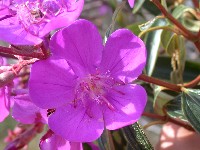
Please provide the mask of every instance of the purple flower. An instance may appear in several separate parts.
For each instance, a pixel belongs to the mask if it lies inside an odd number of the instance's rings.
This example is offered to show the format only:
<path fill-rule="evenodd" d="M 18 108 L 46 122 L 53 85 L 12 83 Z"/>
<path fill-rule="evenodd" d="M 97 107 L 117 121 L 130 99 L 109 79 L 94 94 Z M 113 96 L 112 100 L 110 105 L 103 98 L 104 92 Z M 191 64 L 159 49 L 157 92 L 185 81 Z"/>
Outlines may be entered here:
<path fill-rule="evenodd" d="M 10 107 L 10 101 L 8 91 L 8 87 L 6 86 L 1 88 L 0 89 L 0 122 L 4 121 L 5 118 L 9 115 Z"/>
<path fill-rule="evenodd" d="M 133 8 L 135 0 L 128 0 L 128 2 L 131 8 Z"/>
<path fill-rule="evenodd" d="M 55 135 L 51 130 L 47 130 L 49 131 L 44 135 L 40 141 L 40 149 L 43 150 L 56 150 L 54 149 L 59 150 L 83 150 L 82 143 L 78 142 L 70 142 L 57 135 Z"/>
<path fill-rule="evenodd" d="M 4 58 L 0 57 L 0 80 L 2 88 L 1 86 L 0 91 L 0 122 L 4 121 L 5 118 L 9 115 L 11 104 L 10 98 L 11 88 L 13 86 L 12 83 L 12 79 L 15 77 L 13 75 L 13 78 L 10 76 L 9 76 L 11 73 L 11 71 L 9 71 L 11 67 L 10 66 L 6 66 L 7 64 L 7 60 Z M 2 85 L 6 85 L 7 86 L 2 86 Z"/>
<path fill-rule="evenodd" d="M 2 40 L 13 44 L 24 45 L 31 45 L 38 44 L 42 42 L 42 38 L 46 35 L 51 31 L 55 29 L 67 26 L 73 22 L 80 14 L 83 8 L 84 0 L 15 0 L 11 1 L 7 0 L 2 0 L 0 4 L 0 40 Z"/>
<path fill-rule="evenodd" d="M 108 38 L 107 43 L 103 47 L 102 39 L 95 26 L 87 20 L 79 20 L 71 25 L 57 32 L 52 38 L 50 42 L 50 49 L 52 50 L 53 56 L 46 60 L 38 61 L 32 66 L 29 84 L 30 96 L 33 102 L 39 107 L 47 109 L 55 109 L 54 113 L 50 115 L 48 122 L 50 129 L 57 134 L 70 141 L 79 142 L 88 142 L 97 139 L 102 133 L 105 127 L 106 129 L 113 130 L 129 125 L 135 122 L 140 118 L 145 106 L 147 98 L 145 90 L 141 86 L 133 84 L 129 84 L 140 75 L 145 65 L 146 59 L 146 51 L 144 43 L 136 36 L 126 29 L 121 29 L 116 31 Z"/>
<path fill-rule="evenodd" d="M 19 122 L 23 123 L 24 124 L 31 124 L 40 122 L 46 124 L 47 122 L 47 111 L 46 109 L 42 109 L 34 105 L 31 100 L 28 94 L 23 94 L 13 97 L 14 104 L 12 110 L 12 117 Z"/>

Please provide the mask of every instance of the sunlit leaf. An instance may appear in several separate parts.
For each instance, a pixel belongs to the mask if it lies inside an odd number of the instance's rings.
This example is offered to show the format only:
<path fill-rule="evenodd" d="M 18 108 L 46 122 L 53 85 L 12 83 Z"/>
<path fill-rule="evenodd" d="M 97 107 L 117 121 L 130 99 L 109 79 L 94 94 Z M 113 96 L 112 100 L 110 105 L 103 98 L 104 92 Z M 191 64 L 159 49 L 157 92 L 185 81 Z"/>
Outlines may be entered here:
<path fill-rule="evenodd" d="M 172 32 L 167 30 L 163 30 L 162 34 L 161 35 L 161 40 L 162 46 L 165 48 L 163 49 L 167 49 L 168 46 L 171 40 L 172 36 Z"/>
<path fill-rule="evenodd" d="M 154 68 L 157 58 L 158 51 L 159 49 L 162 30 L 158 30 L 151 32 L 147 35 L 145 40 L 147 51 L 148 56 L 147 60 L 146 69 L 146 74 L 150 76 L 152 75 Z M 159 19 L 157 20 L 151 25 L 152 27 L 155 26 L 162 26 L 166 24 L 165 20 Z"/>
<path fill-rule="evenodd" d="M 164 89 L 164 88 L 160 86 L 155 86 L 154 91 L 154 97 L 153 106 L 154 110 L 157 114 L 162 115 L 163 115 L 164 117 L 165 113 L 163 110 L 165 109 L 163 109 L 166 103 L 167 103 L 172 99 L 174 98 L 170 95 L 164 92 L 161 91 Z"/>
<path fill-rule="evenodd" d="M 161 4 L 163 5 L 166 10 L 168 10 L 166 0 L 161 0 Z"/>
<path fill-rule="evenodd" d="M 184 14 L 182 13 L 189 11 L 193 10 L 193 9 L 187 6 L 183 5 L 179 5 L 173 10 L 172 15 L 173 17 L 177 19 L 182 15 Z"/>

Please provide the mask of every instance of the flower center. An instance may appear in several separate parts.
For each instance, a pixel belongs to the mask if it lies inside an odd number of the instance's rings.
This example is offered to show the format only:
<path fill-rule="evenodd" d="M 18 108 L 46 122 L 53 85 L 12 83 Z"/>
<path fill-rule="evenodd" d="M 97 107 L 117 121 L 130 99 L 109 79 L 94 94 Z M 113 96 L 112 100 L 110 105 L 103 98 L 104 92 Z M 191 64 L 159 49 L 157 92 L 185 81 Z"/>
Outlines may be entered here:
<path fill-rule="evenodd" d="M 107 105 L 109 109 L 114 110 L 114 108 L 110 102 L 105 97 L 108 92 L 113 89 L 113 86 L 117 84 L 116 83 L 113 78 L 108 75 L 102 75 L 96 74 L 98 75 L 90 75 L 87 77 L 79 80 L 75 89 L 75 95 L 74 106 L 76 106 L 77 101 L 80 100 L 81 100 L 84 106 L 87 107 L 92 103 L 90 102 L 95 102 L 98 104 L 105 104 Z"/>

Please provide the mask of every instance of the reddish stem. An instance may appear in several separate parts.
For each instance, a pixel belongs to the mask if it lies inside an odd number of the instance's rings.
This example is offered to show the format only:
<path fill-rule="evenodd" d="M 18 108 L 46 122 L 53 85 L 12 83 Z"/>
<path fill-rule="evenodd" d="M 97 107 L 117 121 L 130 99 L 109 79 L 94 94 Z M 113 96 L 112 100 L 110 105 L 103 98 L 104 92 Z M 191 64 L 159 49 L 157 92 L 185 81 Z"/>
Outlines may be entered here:
<path fill-rule="evenodd" d="M 194 7 L 198 9 L 199 7 L 199 1 L 197 0 L 192 0 Z"/>
<path fill-rule="evenodd" d="M 143 74 L 139 76 L 138 79 L 139 79 L 146 82 L 151 83 L 165 87 L 173 91 L 180 92 L 181 92 L 181 86 L 175 84 L 169 83 L 153 77 L 147 76 Z"/>
<path fill-rule="evenodd" d="M 195 79 L 187 83 L 183 84 L 184 87 L 189 88 L 196 86 L 200 81 L 200 75 L 198 75 Z"/>
<path fill-rule="evenodd" d="M 16 74 L 18 74 L 22 68 L 28 65 L 32 64 L 39 59 L 36 58 L 35 58 L 28 60 L 24 60 L 20 62 L 19 63 L 14 65 L 12 69 L 15 73 Z"/>
<path fill-rule="evenodd" d="M 161 120 L 164 121 L 172 122 L 173 123 L 183 127 L 189 130 L 194 131 L 194 130 L 189 124 L 185 123 L 182 121 L 177 120 L 169 117 L 167 116 L 161 116 L 156 114 L 145 112 L 141 115 L 148 117 Z"/>
<path fill-rule="evenodd" d="M 40 45 L 40 49 L 41 49 L 44 56 L 44 58 L 48 58 L 49 54 L 48 51 L 45 46 L 43 42 L 41 46 Z"/>
<path fill-rule="evenodd" d="M 183 91 L 181 89 L 182 87 L 191 88 L 197 85 L 200 81 L 200 75 L 196 77 L 196 78 L 191 81 L 187 83 L 181 84 L 183 85 L 178 84 L 178 85 L 163 81 L 159 79 L 145 75 L 146 74 L 141 74 L 138 78 L 138 79 L 146 82 L 155 84 L 166 88 L 173 91 L 179 92 Z"/>
<path fill-rule="evenodd" d="M 17 51 L 16 50 L 12 48 L 4 47 L 0 46 L 0 52 L 3 53 L 12 55 L 16 55 L 30 57 L 42 59 L 44 58 L 44 55 L 41 53 L 34 52 L 32 53 L 25 53 L 22 51 L 23 52 Z"/>

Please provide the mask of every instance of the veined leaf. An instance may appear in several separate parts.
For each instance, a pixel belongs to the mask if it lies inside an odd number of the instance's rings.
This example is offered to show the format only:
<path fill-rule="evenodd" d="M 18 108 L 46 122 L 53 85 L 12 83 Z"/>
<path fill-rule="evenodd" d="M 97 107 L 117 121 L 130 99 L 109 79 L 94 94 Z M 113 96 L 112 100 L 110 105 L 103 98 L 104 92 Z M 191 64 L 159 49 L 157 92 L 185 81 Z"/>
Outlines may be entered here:
<path fill-rule="evenodd" d="M 122 129 L 125 136 L 125 137 L 132 148 L 132 149 L 141 150 L 153 150 L 153 148 L 151 144 L 145 134 L 141 127 L 138 123 L 139 122 L 134 123 L 133 125 L 127 126 L 123 128 Z"/>
<path fill-rule="evenodd" d="M 188 122 L 184 114 L 183 113 L 182 109 L 181 108 L 181 98 L 182 94 L 179 95 L 172 100 L 167 103 L 164 107 L 167 114 L 169 116 L 172 118 L 177 119 L 177 118 L 185 122 Z"/>
<path fill-rule="evenodd" d="M 182 109 L 185 115 L 185 116 L 193 127 L 194 129 L 200 133 L 200 90 L 198 89 L 185 89 L 182 95 Z"/>

